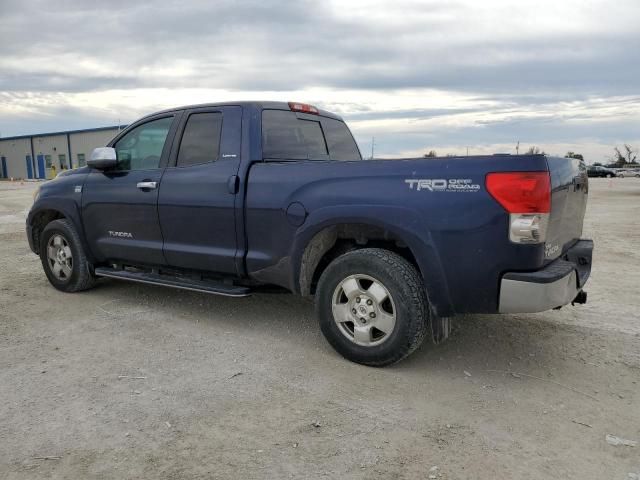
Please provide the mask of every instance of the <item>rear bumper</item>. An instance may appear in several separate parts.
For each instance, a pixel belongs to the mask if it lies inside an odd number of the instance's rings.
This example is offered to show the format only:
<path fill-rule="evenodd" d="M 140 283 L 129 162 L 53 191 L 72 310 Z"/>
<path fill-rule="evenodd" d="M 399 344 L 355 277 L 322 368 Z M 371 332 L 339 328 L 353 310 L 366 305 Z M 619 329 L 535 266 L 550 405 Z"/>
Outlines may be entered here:
<path fill-rule="evenodd" d="M 509 272 L 504 274 L 501 280 L 499 306 L 499 313 L 527 313 L 540 312 L 563 306 L 573 301 L 584 286 L 590 274 L 593 246 L 593 242 L 589 240 L 581 240 L 571 247 L 562 258 L 556 260 L 540 270 L 532 272 Z"/>

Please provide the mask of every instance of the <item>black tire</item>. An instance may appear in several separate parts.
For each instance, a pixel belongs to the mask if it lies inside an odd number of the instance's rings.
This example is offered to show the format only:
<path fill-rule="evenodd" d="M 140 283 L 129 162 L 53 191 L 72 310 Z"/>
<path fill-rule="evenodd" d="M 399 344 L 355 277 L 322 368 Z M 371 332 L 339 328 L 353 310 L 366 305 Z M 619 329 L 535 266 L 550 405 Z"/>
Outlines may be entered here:
<path fill-rule="evenodd" d="M 58 290 L 66 292 L 77 292 L 91 288 L 95 285 L 96 279 L 92 272 L 92 266 L 89 262 L 84 251 L 80 238 L 73 224 L 68 219 L 60 219 L 53 221 L 46 225 L 40 237 L 40 256 L 44 271 L 50 283 Z M 54 268 L 48 254 L 48 250 L 49 242 L 54 237 L 61 238 L 67 245 L 71 252 L 70 273 L 62 278 L 56 275 Z"/>
<path fill-rule="evenodd" d="M 342 255 L 329 264 L 320 277 L 315 294 L 315 306 L 321 329 L 325 337 L 335 350 L 347 359 L 357 363 L 372 366 L 386 366 L 402 360 L 419 347 L 425 336 L 429 322 L 429 306 L 422 279 L 414 266 L 398 254 L 383 249 L 367 248 L 350 252 Z M 355 343 L 355 335 L 349 339 L 349 322 L 339 323 L 334 319 L 333 311 L 335 298 L 339 295 L 348 302 L 336 306 L 347 305 L 347 311 L 357 311 L 350 306 L 359 306 L 354 303 L 360 292 L 353 301 L 347 299 L 346 290 L 341 290 L 345 280 L 352 276 L 369 277 L 358 280 L 358 286 L 372 279 L 383 286 L 388 296 L 387 305 L 392 305 L 395 321 L 392 331 L 382 337 L 378 344 L 366 346 Z M 371 319 L 368 329 L 375 331 L 375 320 Z M 354 322 L 358 320 L 354 317 L 352 329 L 356 326 Z M 365 328 L 366 324 L 358 327 Z"/>

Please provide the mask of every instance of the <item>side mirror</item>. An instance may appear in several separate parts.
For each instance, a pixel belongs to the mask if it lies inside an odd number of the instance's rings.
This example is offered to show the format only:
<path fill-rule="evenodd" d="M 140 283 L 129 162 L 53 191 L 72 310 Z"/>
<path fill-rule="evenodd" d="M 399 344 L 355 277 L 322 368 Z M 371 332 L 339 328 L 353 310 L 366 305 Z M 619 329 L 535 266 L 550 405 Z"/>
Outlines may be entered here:
<path fill-rule="evenodd" d="M 110 147 L 99 147 L 101 148 L 96 148 L 92 151 L 90 159 L 87 162 L 87 166 L 98 169 L 102 170 L 110 168 L 115 167 L 117 163 L 117 158 L 115 149 Z"/>

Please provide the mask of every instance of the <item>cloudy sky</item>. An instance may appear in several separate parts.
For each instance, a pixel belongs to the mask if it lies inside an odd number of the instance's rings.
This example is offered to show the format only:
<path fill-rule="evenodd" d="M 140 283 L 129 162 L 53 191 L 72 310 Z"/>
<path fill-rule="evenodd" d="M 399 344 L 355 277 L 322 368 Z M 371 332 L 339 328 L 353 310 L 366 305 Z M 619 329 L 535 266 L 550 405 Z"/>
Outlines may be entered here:
<path fill-rule="evenodd" d="M 0 135 L 5 136 L 127 123 L 155 110 L 184 104 L 245 99 L 295 100 L 309 102 L 342 115 L 348 121 L 364 154 L 370 154 L 373 136 L 376 156 L 411 156 L 435 149 L 439 154 L 513 152 L 518 140 L 522 150 L 534 144 L 553 154 L 581 151 L 589 162 L 606 160 L 612 153 L 612 147 L 627 142 L 640 149 L 640 0 L 636 0 L 386 1 L 189 1 L 58 1 L 0 0 Z"/>

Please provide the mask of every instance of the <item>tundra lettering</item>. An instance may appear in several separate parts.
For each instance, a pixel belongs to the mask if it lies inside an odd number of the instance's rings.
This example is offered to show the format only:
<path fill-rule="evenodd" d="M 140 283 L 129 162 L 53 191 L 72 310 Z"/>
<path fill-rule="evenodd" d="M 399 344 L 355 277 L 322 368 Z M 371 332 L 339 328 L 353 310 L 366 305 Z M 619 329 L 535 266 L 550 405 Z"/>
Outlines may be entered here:
<path fill-rule="evenodd" d="M 112 231 L 111 230 L 108 232 L 111 237 L 120 237 L 133 238 L 133 236 L 132 234 L 128 232 Z"/>

